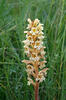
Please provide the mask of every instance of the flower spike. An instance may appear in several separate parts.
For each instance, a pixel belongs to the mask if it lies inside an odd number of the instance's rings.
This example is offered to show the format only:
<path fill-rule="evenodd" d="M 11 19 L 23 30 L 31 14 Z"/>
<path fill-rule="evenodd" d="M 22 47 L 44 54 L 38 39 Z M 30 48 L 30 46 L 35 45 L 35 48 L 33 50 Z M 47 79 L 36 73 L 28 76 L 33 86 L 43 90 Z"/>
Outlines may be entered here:
<path fill-rule="evenodd" d="M 27 30 L 23 32 L 26 34 L 26 40 L 23 41 L 24 45 L 24 51 L 29 58 L 29 60 L 23 60 L 22 62 L 26 63 L 26 70 L 28 78 L 27 77 L 28 81 L 28 85 L 32 85 L 31 84 L 34 86 L 35 90 L 35 92 L 37 91 L 38 92 L 39 83 L 40 83 L 44 81 L 47 73 L 48 68 L 45 68 L 45 62 L 46 64 L 45 55 L 46 52 L 43 50 L 47 47 L 43 46 L 43 41 L 44 37 L 43 34 L 45 33 L 42 32 L 43 28 L 43 24 L 40 23 L 40 20 L 36 19 L 33 21 L 32 22 L 30 18 L 28 18 L 27 22 L 28 20 L 28 23 Z M 35 100 L 38 100 L 37 94 L 35 93 Z"/>

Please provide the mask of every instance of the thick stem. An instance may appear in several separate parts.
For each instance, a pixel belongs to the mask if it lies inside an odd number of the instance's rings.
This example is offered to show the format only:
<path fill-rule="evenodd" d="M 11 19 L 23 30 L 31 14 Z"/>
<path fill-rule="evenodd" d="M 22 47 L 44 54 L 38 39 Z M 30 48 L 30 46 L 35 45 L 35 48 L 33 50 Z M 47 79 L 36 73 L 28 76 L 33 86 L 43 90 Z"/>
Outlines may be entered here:
<path fill-rule="evenodd" d="M 39 84 L 40 83 L 36 82 L 35 89 L 35 100 L 39 100 Z"/>

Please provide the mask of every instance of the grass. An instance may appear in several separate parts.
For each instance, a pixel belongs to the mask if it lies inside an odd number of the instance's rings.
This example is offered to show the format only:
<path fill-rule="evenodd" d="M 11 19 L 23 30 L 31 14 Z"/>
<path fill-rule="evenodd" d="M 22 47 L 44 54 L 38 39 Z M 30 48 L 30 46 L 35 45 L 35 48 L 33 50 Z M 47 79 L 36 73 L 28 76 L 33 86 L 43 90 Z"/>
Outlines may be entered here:
<path fill-rule="evenodd" d="M 46 66 L 50 69 L 48 72 L 47 78 L 46 79 L 40 86 L 39 90 L 40 100 L 65 100 L 66 98 L 65 91 L 66 93 L 66 73 L 65 62 L 66 58 L 65 53 L 66 55 L 65 40 L 66 37 L 65 32 L 66 32 L 65 21 L 66 17 L 65 16 L 65 0 L 0 0 L 0 100 L 34 100 L 34 94 L 33 87 L 31 86 L 27 86 L 27 75 L 25 71 L 25 66 L 21 61 L 26 58 L 25 53 L 24 55 L 24 50 L 22 42 L 25 38 L 24 31 L 26 27 L 27 23 L 27 18 L 29 18 L 29 17 L 33 20 L 36 18 L 40 19 L 40 20 L 44 25 L 44 29 L 45 37 L 44 45 L 46 45 L 46 54 L 47 64 Z"/>

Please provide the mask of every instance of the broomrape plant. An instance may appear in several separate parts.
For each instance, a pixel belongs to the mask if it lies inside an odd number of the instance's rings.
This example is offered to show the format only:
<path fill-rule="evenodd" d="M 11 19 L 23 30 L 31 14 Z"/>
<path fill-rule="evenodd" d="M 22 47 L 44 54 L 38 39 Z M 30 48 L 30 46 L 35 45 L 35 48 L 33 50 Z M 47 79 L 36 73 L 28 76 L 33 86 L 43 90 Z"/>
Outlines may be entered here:
<path fill-rule="evenodd" d="M 25 34 L 26 32 L 26 40 L 25 40 L 22 42 L 26 45 L 24 45 L 25 52 L 29 59 L 30 60 L 23 60 L 22 62 L 26 63 L 26 70 L 28 78 L 27 77 L 28 81 L 28 85 L 32 85 L 31 84 L 34 86 L 35 92 L 35 100 L 39 100 L 38 94 L 39 90 L 39 83 L 43 82 L 45 79 L 45 77 L 47 73 L 48 68 L 45 68 L 46 59 L 45 58 L 45 53 L 44 49 L 47 48 L 43 46 L 43 41 L 44 37 L 43 34 L 45 33 L 42 32 L 43 28 L 43 24 L 40 23 L 40 20 L 36 19 L 33 21 L 30 20 L 32 19 L 28 19 L 28 23 L 29 23 L 27 27 L 27 31 L 24 31 Z"/>

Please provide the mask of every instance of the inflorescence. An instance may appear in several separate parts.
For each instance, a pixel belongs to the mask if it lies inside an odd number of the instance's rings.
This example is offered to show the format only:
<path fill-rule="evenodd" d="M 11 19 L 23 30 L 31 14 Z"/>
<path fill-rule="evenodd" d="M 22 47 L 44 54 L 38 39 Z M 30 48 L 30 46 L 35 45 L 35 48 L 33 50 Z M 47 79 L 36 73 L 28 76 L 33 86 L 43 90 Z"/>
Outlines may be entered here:
<path fill-rule="evenodd" d="M 48 68 L 45 68 L 46 59 L 45 58 L 45 53 L 47 53 L 43 50 L 47 47 L 43 46 L 43 41 L 44 37 L 43 34 L 45 33 L 42 32 L 43 28 L 43 24 L 40 23 L 40 20 L 36 19 L 33 21 L 30 20 L 32 19 L 28 19 L 28 23 L 29 23 L 27 27 L 27 31 L 24 31 L 25 34 L 26 32 L 26 40 L 23 41 L 24 45 L 24 48 L 25 52 L 29 59 L 27 60 L 23 60 L 22 62 L 26 63 L 26 71 L 28 76 L 27 80 L 28 78 L 28 85 L 33 84 L 35 87 L 35 82 L 39 82 L 37 83 L 43 82 L 44 79 L 45 81 L 45 77 L 47 73 L 46 70 L 47 72 Z"/>

